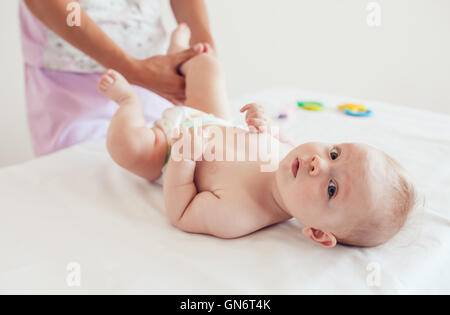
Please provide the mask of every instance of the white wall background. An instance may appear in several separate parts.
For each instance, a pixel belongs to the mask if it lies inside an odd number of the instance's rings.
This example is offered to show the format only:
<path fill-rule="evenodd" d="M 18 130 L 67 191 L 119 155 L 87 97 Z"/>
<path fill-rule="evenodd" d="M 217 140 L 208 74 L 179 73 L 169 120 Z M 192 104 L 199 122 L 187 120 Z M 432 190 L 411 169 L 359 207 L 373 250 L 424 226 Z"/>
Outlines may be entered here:
<path fill-rule="evenodd" d="M 289 86 L 324 92 L 378 100 L 450 114 L 450 1 L 446 0 L 238 0 L 206 0 L 209 8 L 212 27 L 217 44 L 220 58 L 226 71 L 229 91 L 231 97 L 269 87 Z M 27 160 L 33 157 L 26 122 L 23 75 L 17 9 L 19 0 L 0 1 L 0 93 L 2 100 L 0 116 L 0 167 Z M 367 23 L 367 5 L 370 1 L 381 4 L 382 18 L 380 27 L 369 27 Z M 166 0 L 162 0 L 164 4 L 164 17 L 166 25 L 171 29 L 175 25 Z"/>
<path fill-rule="evenodd" d="M 30 139 L 28 132 L 26 117 L 24 87 L 24 80 L 22 60 L 20 34 L 18 20 L 18 4 L 19 0 L 0 1 L 0 41 L 1 45 L 0 54 L 0 158 L 0 167 L 3 166 L 28 160 L 33 157 Z"/>

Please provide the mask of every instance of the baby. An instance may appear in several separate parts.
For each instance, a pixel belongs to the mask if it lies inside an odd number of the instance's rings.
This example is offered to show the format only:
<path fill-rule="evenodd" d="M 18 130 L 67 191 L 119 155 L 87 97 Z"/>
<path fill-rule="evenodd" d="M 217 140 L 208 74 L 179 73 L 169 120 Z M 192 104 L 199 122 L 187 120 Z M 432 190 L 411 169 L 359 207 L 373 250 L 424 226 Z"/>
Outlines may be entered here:
<path fill-rule="evenodd" d="M 99 83 L 99 90 L 120 105 L 112 120 L 107 137 L 108 151 L 115 162 L 135 174 L 151 181 L 156 181 L 164 174 L 163 190 L 168 218 L 173 225 L 186 232 L 206 234 L 229 239 L 244 236 L 268 226 L 294 218 L 303 224 L 302 235 L 325 247 L 334 247 L 337 243 L 365 247 L 372 247 L 385 243 L 398 232 L 404 223 L 415 199 L 414 189 L 400 165 L 384 153 L 368 145 L 353 143 L 338 144 L 308 143 L 295 147 L 273 130 L 269 119 L 260 105 L 248 104 L 240 110 L 246 113 L 247 128 L 234 127 L 230 122 L 223 74 L 216 58 L 208 45 L 199 44 L 195 47 L 199 54 L 183 65 L 180 70 L 186 80 L 186 106 L 170 108 L 154 128 L 148 128 L 144 119 L 143 107 L 133 89 L 119 73 L 109 70 Z M 176 53 L 189 47 L 190 29 L 182 23 L 173 34 L 168 54 Z M 270 154 L 271 164 L 277 165 L 272 171 L 262 171 L 266 161 L 259 157 L 252 159 L 255 143 L 266 143 L 279 150 Z M 211 139 L 212 134 L 215 146 L 204 146 L 204 139 Z"/>

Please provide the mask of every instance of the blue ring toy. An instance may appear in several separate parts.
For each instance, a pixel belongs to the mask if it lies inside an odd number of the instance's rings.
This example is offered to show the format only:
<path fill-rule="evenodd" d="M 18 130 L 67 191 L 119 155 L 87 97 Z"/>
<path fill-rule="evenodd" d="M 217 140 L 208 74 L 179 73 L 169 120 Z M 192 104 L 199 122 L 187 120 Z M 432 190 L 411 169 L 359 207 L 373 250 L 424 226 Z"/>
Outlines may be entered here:
<path fill-rule="evenodd" d="M 353 111 L 349 109 L 346 109 L 344 113 L 350 116 L 357 117 L 368 117 L 372 115 L 372 111 L 371 110 L 367 110 L 363 112 L 359 111 Z"/>

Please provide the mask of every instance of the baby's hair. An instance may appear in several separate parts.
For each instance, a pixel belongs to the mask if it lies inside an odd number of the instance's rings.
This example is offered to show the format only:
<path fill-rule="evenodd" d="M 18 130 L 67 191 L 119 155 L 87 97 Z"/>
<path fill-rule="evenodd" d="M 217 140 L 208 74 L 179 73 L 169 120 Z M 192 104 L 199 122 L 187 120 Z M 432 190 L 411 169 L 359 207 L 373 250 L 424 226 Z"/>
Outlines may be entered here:
<path fill-rule="evenodd" d="M 416 190 L 412 181 L 407 174 L 405 170 L 398 162 L 388 155 L 381 151 L 382 157 L 384 157 L 386 170 L 384 178 L 385 192 L 384 196 L 378 196 L 379 200 L 384 199 L 381 205 L 370 211 L 368 217 L 364 219 L 364 222 L 360 222 L 342 238 L 338 238 L 339 243 L 347 245 L 363 247 L 374 247 L 383 244 L 393 237 L 404 226 L 409 214 L 415 206 L 418 198 Z"/>

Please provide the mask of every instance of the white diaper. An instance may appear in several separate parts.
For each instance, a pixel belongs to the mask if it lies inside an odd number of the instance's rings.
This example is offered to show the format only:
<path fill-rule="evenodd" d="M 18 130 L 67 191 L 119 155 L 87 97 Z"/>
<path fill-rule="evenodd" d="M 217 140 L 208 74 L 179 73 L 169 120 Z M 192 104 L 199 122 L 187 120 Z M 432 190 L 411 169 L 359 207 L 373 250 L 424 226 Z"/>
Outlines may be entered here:
<path fill-rule="evenodd" d="M 177 106 L 165 110 L 161 119 L 155 122 L 155 125 L 163 130 L 169 142 L 169 146 L 171 143 L 173 129 L 180 128 L 185 128 L 198 127 L 210 125 L 229 126 L 234 126 L 231 122 L 218 118 L 216 116 L 194 109 L 190 107 L 182 106 Z"/>
<path fill-rule="evenodd" d="M 163 178 L 171 152 L 173 130 L 179 128 L 185 128 L 198 127 L 210 125 L 227 126 L 234 126 L 233 123 L 204 112 L 185 106 L 177 106 L 166 109 L 164 112 L 161 119 L 155 122 L 155 126 L 161 128 L 167 137 L 169 146 L 165 164 L 162 170 L 163 175 L 154 183 L 163 184 Z"/>

